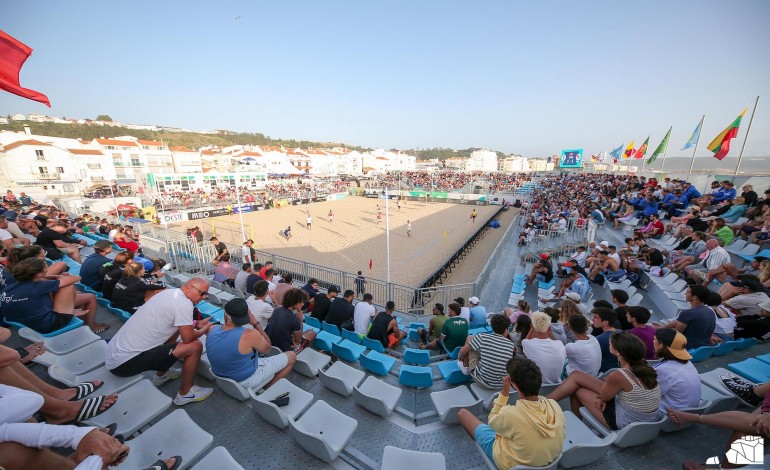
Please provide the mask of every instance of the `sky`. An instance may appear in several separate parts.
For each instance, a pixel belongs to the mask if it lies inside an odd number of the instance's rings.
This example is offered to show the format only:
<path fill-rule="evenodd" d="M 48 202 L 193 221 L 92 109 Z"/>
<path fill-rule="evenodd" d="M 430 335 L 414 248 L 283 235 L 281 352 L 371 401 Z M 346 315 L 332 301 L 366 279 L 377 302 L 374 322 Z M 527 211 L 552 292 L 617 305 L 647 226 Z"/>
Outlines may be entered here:
<path fill-rule="evenodd" d="M 104 113 L 123 123 L 164 125 L 200 130 L 226 129 L 289 138 L 384 148 L 480 147 L 532 157 L 556 154 L 563 149 L 583 148 L 586 155 L 610 149 L 635 139 L 637 148 L 649 134 L 652 150 L 673 125 L 669 157 L 691 157 L 691 151 L 679 151 L 702 116 L 706 115 L 699 152 L 745 108 L 750 107 L 730 156 L 742 146 L 756 97 L 761 96 L 744 155 L 770 156 L 770 2 L 765 0 L 589 1 L 322 1 L 261 2 L 253 1 L 135 1 L 129 2 L 24 0 L 0 5 L 0 29 L 35 49 L 20 73 L 22 86 L 48 94 L 53 108 L 0 91 L 0 115 L 29 112 L 88 119 Z"/>

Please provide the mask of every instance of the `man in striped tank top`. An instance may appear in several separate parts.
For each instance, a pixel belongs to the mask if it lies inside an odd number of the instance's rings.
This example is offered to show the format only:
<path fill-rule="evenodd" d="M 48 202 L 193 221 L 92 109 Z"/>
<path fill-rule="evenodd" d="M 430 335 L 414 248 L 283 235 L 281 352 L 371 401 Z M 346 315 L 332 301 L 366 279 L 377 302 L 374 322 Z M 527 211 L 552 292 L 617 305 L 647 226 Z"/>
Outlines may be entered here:
<path fill-rule="evenodd" d="M 489 318 L 493 333 L 481 333 L 468 337 L 465 345 L 458 354 L 466 367 L 462 368 L 465 373 L 471 376 L 476 383 L 485 389 L 498 390 L 502 387 L 502 379 L 507 374 L 506 367 L 507 363 L 515 354 L 515 346 L 510 337 L 509 329 L 510 321 L 505 315 L 496 314 Z"/>

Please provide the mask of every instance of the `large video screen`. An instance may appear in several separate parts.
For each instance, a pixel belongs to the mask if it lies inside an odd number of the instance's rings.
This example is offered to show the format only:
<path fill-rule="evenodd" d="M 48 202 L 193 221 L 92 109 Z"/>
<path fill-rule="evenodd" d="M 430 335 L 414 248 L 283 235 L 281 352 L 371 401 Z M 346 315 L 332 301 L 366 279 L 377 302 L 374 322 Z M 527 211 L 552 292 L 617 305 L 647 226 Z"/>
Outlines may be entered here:
<path fill-rule="evenodd" d="M 560 168 L 578 168 L 582 167 L 583 149 L 572 149 L 568 150 L 562 150 L 560 157 Z"/>

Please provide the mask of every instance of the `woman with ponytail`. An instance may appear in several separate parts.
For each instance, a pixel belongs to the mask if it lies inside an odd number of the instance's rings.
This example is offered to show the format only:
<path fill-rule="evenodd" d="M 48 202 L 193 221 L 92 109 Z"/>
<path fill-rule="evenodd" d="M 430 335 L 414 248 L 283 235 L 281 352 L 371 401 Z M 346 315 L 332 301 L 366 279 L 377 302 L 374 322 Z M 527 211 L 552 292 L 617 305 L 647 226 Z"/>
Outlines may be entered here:
<path fill-rule="evenodd" d="M 661 395 L 656 372 L 644 359 L 646 350 L 642 340 L 626 331 L 610 336 L 610 352 L 617 357 L 620 368 L 612 370 L 604 380 L 592 376 L 580 371 L 573 371 L 562 384 L 547 397 L 558 401 L 569 396 L 573 413 L 579 416 L 579 408 L 584 405 L 593 416 L 610 429 L 617 430 L 635 422 L 652 422 L 664 417 L 660 409 Z"/>
<path fill-rule="evenodd" d="M 15 266 L 25 259 L 33 258 L 37 258 L 45 260 L 46 254 L 45 250 L 41 246 L 35 245 L 26 246 L 12 249 L 7 257 L 6 266 L 0 273 L 0 276 L 7 286 L 15 282 L 12 273 Z M 51 263 L 48 267 L 48 275 L 59 275 L 67 270 L 67 264 L 61 261 Z"/>
<path fill-rule="evenodd" d="M 148 300 L 153 295 L 166 287 L 161 284 L 153 284 L 145 282 L 142 278 L 145 272 L 144 266 L 141 262 L 135 262 L 126 263 L 122 276 L 114 286 L 112 297 L 112 306 L 122 309 L 132 314 Z"/>

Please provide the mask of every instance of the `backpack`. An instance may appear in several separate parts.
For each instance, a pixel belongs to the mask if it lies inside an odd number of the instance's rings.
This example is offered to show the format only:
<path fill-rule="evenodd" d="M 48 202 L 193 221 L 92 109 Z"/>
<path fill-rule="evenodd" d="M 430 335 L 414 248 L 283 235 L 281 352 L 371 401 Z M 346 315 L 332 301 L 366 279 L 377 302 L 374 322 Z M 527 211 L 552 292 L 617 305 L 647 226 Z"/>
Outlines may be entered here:
<path fill-rule="evenodd" d="M 628 273 L 620 268 L 617 272 L 610 272 L 605 274 L 605 279 L 610 282 L 617 283 L 621 282 L 627 278 Z"/>

